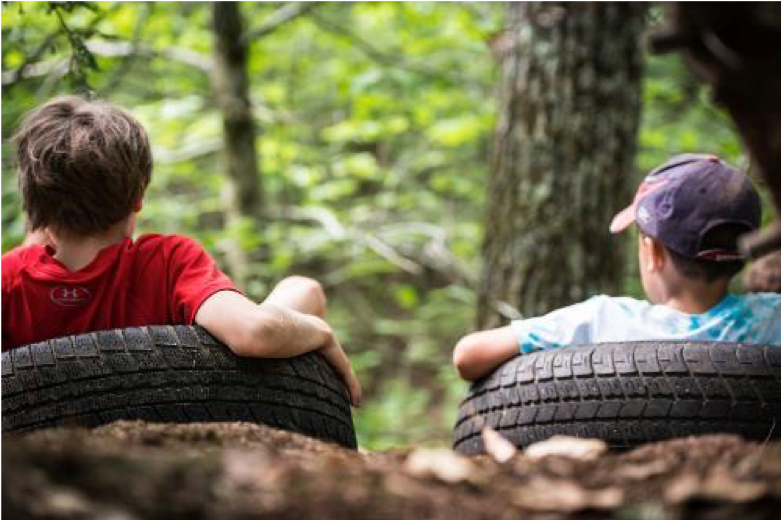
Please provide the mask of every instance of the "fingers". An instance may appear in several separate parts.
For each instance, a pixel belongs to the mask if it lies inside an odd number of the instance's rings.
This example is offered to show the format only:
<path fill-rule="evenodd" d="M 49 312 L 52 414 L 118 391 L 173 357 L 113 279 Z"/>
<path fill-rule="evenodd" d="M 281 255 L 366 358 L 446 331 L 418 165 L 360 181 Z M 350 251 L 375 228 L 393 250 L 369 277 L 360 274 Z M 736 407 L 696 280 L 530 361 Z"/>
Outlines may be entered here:
<path fill-rule="evenodd" d="M 334 339 L 331 344 L 322 349 L 322 351 L 329 363 L 333 366 L 343 379 L 347 387 L 352 405 L 358 408 L 361 404 L 362 392 L 359 381 L 353 370 L 350 362 L 338 341 Z"/>
<path fill-rule="evenodd" d="M 361 389 L 360 384 L 356 376 L 347 357 L 339 345 L 338 350 L 340 354 L 341 361 L 341 365 L 339 370 L 347 386 L 353 406 L 358 407 L 361 405 L 362 392 Z"/>
<path fill-rule="evenodd" d="M 360 384 L 352 368 L 350 368 L 349 376 L 348 381 L 348 386 L 352 404 L 356 407 L 360 407 L 362 400 L 362 392 Z"/>

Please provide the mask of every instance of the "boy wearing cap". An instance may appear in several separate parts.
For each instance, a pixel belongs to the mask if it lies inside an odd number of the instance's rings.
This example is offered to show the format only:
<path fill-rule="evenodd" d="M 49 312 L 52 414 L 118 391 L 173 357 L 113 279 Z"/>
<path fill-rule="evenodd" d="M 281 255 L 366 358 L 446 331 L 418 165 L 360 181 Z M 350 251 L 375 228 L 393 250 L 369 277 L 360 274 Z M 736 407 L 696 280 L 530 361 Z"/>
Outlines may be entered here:
<path fill-rule="evenodd" d="M 618 233 L 635 223 L 639 229 L 638 256 L 642 284 L 649 301 L 641 301 L 626 297 L 595 296 L 586 301 L 554 311 L 544 316 L 512 322 L 509 326 L 470 334 L 460 340 L 454 349 L 453 362 L 462 378 L 473 380 L 484 376 L 506 360 L 518 354 L 570 345 L 641 340 L 696 340 L 781 345 L 781 294 L 732 295 L 727 292 L 730 281 L 744 266 L 737 246 L 738 236 L 759 228 L 761 213 L 760 199 L 748 178 L 740 171 L 712 155 L 682 154 L 655 169 L 643 181 L 632 204 L 615 217 L 610 227 L 611 232 Z"/>
<path fill-rule="evenodd" d="M 239 355 L 251 357 L 291 357 L 317 349 L 345 380 L 354 405 L 360 402 L 360 387 L 349 361 L 325 319 L 325 297 L 318 283 L 300 276 L 283 280 L 260 306 L 245 297 L 195 240 L 182 236 L 149 234 L 133 239 L 136 217 L 151 177 L 152 157 L 146 131 L 132 116 L 112 104 L 73 97 L 56 98 L 30 113 L 16 136 L 19 185 L 31 233 L 26 244 L 2 256 L 2 347 L 4 351 L 24 344 L 101 329 L 170 324 L 200 324 Z"/>

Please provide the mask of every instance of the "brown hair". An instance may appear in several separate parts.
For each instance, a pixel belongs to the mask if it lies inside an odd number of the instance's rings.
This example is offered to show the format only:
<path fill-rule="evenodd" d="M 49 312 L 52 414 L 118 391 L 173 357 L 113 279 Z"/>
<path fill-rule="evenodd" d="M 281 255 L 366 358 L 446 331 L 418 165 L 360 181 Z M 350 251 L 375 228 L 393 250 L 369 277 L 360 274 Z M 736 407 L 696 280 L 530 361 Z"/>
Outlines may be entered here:
<path fill-rule="evenodd" d="M 141 200 L 151 178 L 152 156 L 147 134 L 138 121 L 119 108 L 104 101 L 90 101 L 77 97 L 69 96 L 54 99 L 29 113 L 14 138 L 17 145 L 17 160 L 20 188 L 29 228 L 33 230 L 50 227 L 58 231 L 83 236 L 100 233 L 127 217 Z"/>
<path fill-rule="evenodd" d="M 688 278 L 704 280 L 710 282 L 725 278 L 732 279 L 744 266 L 744 261 L 736 261 L 720 262 L 686 257 L 665 246 L 674 266 L 678 273 Z M 746 233 L 747 229 L 741 225 L 724 224 L 715 227 L 705 233 L 700 246 L 701 250 L 714 249 L 724 249 L 733 250 L 737 248 L 737 241 L 740 235 Z"/>

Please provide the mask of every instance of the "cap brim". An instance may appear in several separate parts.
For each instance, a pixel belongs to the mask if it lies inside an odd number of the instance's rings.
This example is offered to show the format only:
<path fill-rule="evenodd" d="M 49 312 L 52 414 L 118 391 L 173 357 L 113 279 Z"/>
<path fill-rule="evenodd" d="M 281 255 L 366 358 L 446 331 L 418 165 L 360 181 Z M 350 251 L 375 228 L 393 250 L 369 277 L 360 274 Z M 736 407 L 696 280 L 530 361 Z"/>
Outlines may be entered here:
<path fill-rule="evenodd" d="M 636 209 L 635 204 L 632 204 L 617 214 L 616 214 L 611 223 L 609 229 L 611 233 L 615 234 L 623 232 L 625 230 L 635 222 Z"/>

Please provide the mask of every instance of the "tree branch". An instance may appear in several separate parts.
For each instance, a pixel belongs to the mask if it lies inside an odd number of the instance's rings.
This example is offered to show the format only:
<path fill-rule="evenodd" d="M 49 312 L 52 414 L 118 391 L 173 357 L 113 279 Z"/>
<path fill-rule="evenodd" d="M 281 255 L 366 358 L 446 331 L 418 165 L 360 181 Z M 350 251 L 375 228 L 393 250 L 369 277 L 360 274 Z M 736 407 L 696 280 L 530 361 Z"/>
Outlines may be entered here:
<path fill-rule="evenodd" d="M 446 233 L 442 228 L 426 222 L 407 222 L 388 225 L 378 229 L 373 223 L 360 223 L 352 225 L 344 225 L 333 212 L 324 207 L 312 207 L 286 206 L 267 212 L 266 218 L 302 222 L 312 222 L 322 227 L 331 239 L 361 244 L 401 270 L 414 276 L 423 276 L 427 272 L 435 272 L 443 277 L 448 283 L 460 285 L 476 293 L 477 283 L 475 273 L 470 272 L 445 245 Z M 404 229 L 409 237 L 410 231 L 430 237 L 424 251 L 400 250 L 380 238 L 383 233 L 400 231 Z M 506 301 L 490 298 L 487 303 L 494 310 L 508 320 L 522 319 L 522 315 L 518 309 Z M 339 276 L 332 272 L 325 280 L 328 284 L 335 284 Z M 392 220 L 387 217 L 380 220 Z"/>
<path fill-rule="evenodd" d="M 38 65 L 38 61 L 51 46 L 58 33 L 50 33 L 44 41 L 33 53 L 26 57 L 22 65 L 15 70 L 9 71 L 3 73 L 3 86 L 9 86 L 18 82 L 25 77 L 30 67 L 34 67 Z"/>
<path fill-rule="evenodd" d="M 158 50 L 143 44 L 134 45 L 130 42 L 96 41 L 85 42 L 86 48 L 95 55 L 106 57 L 146 57 L 150 58 L 161 57 L 190 66 L 206 74 L 210 74 L 213 66 L 210 58 L 198 52 L 183 48 L 169 48 L 162 50 Z M 28 64 L 19 69 L 2 72 L 2 86 L 7 87 L 12 86 L 21 79 L 35 78 L 45 76 L 63 69 L 67 74 L 70 58 L 56 59 Z"/>
<path fill-rule="evenodd" d="M 448 73 L 431 69 L 424 65 L 408 61 L 399 53 L 384 52 L 356 33 L 344 26 L 317 14 L 313 13 L 310 18 L 321 29 L 334 35 L 349 40 L 353 47 L 372 60 L 384 66 L 403 69 L 429 79 L 444 80 L 454 85 L 469 83 L 469 79 L 458 74 Z"/>
<path fill-rule="evenodd" d="M 184 48 L 170 47 L 162 50 L 158 50 L 148 45 L 139 45 L 134 47 L 133 43 L 127 42 L 94 41 L 87 43 L 87 48 L 92 52 L 99 55 L 109 57 L 124 57 L 129 56 L 136 52 L 139 56 L 167 58 L 195 68 L 207 74 L 211 73 L 213 66 L 212 60 L 207 56 L 199 52 Z"/>
<path fill-rule="evenodd" d="M 254 40 L 267 36 L 282 26 L 304 14 L 318 5 L 318 2 L 294 2 L 285 5 L 277 10 L 268 17 L 256 28 L 245 32 L 242 38 L 245 43 L 250 43 Z"/>
<path fill-rule="evenodd" d="M 150 2 L 144 3 L 143 14 L 139 16 L 133 29 L 130 41 L 131 47 L 130 52 L 124 60 L 120 64 L 115 72 L 105 86 L 101 89 L 103 93 L 113 91 L 122 81 L 126 74 L 130 72 L 134 63 L 138 56 L 138 49 L 141 44 L 143 30 L 151 16 L 154 8 L 154 4 Z"/>

